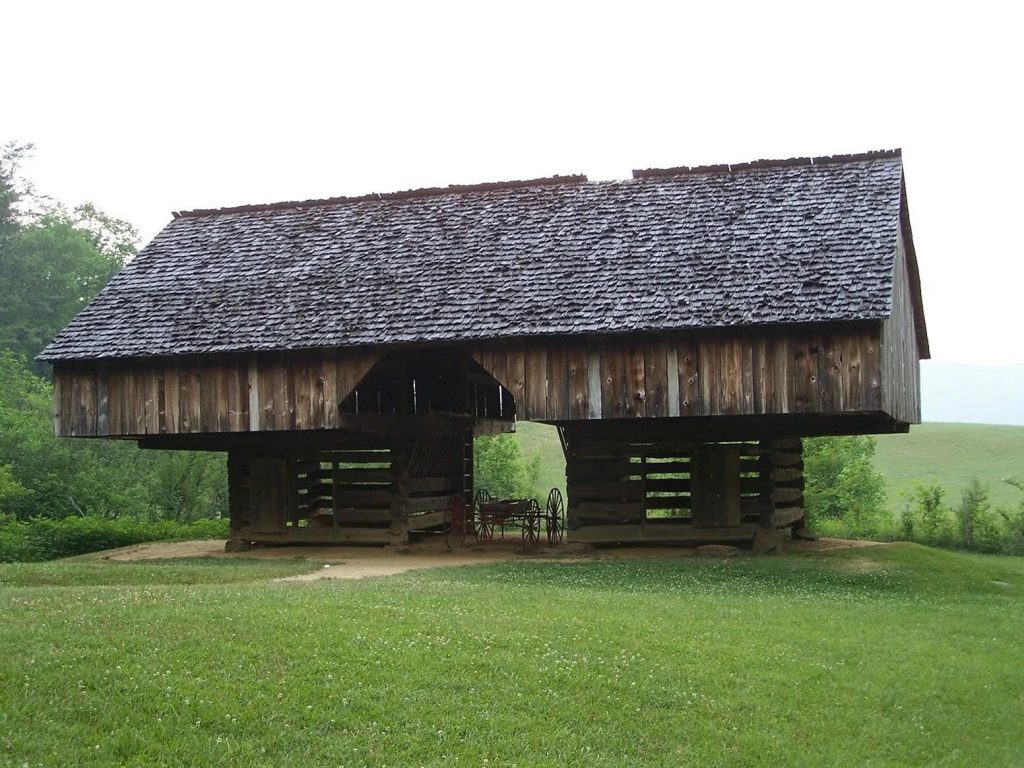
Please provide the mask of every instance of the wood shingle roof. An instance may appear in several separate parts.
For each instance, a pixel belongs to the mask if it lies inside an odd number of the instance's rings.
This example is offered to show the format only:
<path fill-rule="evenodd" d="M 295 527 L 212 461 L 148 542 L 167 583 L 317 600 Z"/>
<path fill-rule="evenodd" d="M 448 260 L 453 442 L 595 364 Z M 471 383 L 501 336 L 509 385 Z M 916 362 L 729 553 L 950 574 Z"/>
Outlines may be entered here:
<path fill-rule="evenodd" d="M 898 234 L 909 240 L 899 151 L 863 155 L 644 172 L 624 181 L 592 182 L 576 177 L 270 205 L 179 214 L 39 356 L 46 361 L 405 343 L 462 341 L 543 335 L 620 333 L 771 324 L 839 322 L 882 319 L 890 314 Z M 918 347 L 928 354 L 917 286 Z"/>

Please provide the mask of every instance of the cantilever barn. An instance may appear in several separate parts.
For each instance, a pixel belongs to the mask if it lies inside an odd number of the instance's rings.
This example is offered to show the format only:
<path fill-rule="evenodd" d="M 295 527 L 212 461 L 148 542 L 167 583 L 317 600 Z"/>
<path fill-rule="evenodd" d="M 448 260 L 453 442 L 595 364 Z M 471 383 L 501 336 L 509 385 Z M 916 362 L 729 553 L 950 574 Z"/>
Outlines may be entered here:
<path fill-rule="evenodd" d="M 582 176 L 180 213 L 39 356 L 54 365 L 56 434 L 129 439 L 151 448 L 227 451 L 232 537 L 245 542 L 405 542 L 411 531 L 437 529 L 451 494 L 471 495 L 473 435 L 513 431 L 519 419 L 556 425 L 567 460 L 568 534 L 571 541 L 605 542 L 750 539 L 759 527 L 801 526 L 803 518 L 802 436 L 904 432 L 920 419 L 919 360 L 930 354 L 899 152 L 634 172 L 629 180 L 592 182 Z"/>

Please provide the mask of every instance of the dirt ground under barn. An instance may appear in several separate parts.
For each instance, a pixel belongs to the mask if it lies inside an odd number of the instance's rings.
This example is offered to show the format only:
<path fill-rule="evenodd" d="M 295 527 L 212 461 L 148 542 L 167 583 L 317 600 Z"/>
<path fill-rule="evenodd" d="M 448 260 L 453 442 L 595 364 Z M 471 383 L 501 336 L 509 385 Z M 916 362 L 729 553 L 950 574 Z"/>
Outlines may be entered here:
<path fill-rule="evenodd" d="M 582 544 L 570 544 L 548 547 L 543 546 L 529 553 L 523 551 L 518 540 L 511 537 L 490 542 L 449 548 L 439 536 L 412 544 L 408 551 L 399 551 L 390 547 L 346 546 L 259 546 L 243 553 L 225 553 L 223 540 L 214 539 L 177 542 L 158 542 L 142 544 L 96 553 L 93 557 L 118 561 L 188 558 L 212 558 L 305 559 L 322 563 L 322 567 L 315 572 L 287 578 L 291 581 L 310 581 L 322 579 L 360 579 L 392 575 L 408 571 L 437 567 L 463 566 L 513 560 L 554 561 L 583 561 L 661 558 L 670 557 L 732 557 L 755 556 L 748 550 L 731 546 L 711 545 L 699 547 L 615 547 L 596 548 Z M 879 545 L 875 542 L 840 539 L 822 539 L 817 541 L 785 541 L 785 553 L 816 552 Z"/>

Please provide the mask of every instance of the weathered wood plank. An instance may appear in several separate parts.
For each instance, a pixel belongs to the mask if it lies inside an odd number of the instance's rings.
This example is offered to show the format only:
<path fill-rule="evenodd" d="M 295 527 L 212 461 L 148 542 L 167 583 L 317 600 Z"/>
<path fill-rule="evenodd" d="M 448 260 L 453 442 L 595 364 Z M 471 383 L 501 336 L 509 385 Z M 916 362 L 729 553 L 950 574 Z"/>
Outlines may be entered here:
<path fill-rule="evenodd" d="M 804 519 L 805 513 L 803 506 L 788 506 L 775 509 L 771 516 L 772 522 L 772 527 L 783 527 L 797 522 Z"/>
<path fill-rule="evenodd" d="M 275 427 L 275 412 L 278 407 L 277 395 L 274 385 L 274 366 L 272 356 L 267 354 L 259 354 L 256 371 L 257 375 L 257 385 L 259 412 L 259 431 L 273 431 Z"/>
<path fill-rule="evenodd" d="M 53 402 L 52 414 L 53 422 L 53 431 L 55 436 L 61 436 L 65 435 L 65 424 L 63 415 L 65 412 L 65 391 L 69 378 L 66 369 L 58 365 L 54 367 Z"/>
<path fill-rule="evenodd" d="M 771 358 L 771 362 L 766 364 L 766 374 L 770 368 L 771 385 L 766 395 L 766 402 L 765 413 L 772 413 L 783 414 L 792 412 L 795 408 L 794 398 L 795 366 L 795 354 L 790 339 L 786 337 L 774 337 L 766 343 L 766 352 Z"/>
<path fill-rule="evenodd" d="M 691 494 L 694 526 L 706 528 L 739 526 L 741 520 L 740 503 L 739 452 L 735 448 L 716 447 L 697 449 L 693 454 L 691 475 L 692 489 Z"/>
<path fill-rule="evenodd" d="M 647 395 L 645 350 L 642 345 L 634 346 L 630 345 L 626 350 L 624 357 L 624 397 L 627 407 L 627 415 L 631 417 L 645 417 L 647 413 Z"/>
<path fill-rule="evenodd" d="M 248 396 L 246 367 L 243 362 L 239 360 L 230 365 L 228 375 L 226 379 L 227 395 L 226 403 L 227 407 L 227 429 L 232 432 L 240 432 L 248 429 Z"/>
<path fill-rule="evenodd" d="M 865 394 L 866 400 L 863 410 L 881 410 L 883 406 L 881 384 L 881 364 L 880 341 L 877 333 L 873 333 L 866 339 L 866 348 L 862 363 L 864 385 L 862 390 Z"/>
<path fill-rule="evenodd" d="M 293 405 L 294 385 L 289 379 L 293 369 L 287 364 L 283 354 L 273 354 L 272 359 L 272 382 L 274 390 L 274 399 L 276 406 L 274 414 L 274 430 L 288 430 L 294 427 L 294 409 Z"/>
<path fill-rule="evenodd" d="M 169 434 L 176 434 L 183 431 L 181 427 L 179 367 L 173 362 L 169 361 L 163 366 L 163 396 L 164 402 L 162 420 L 162 432 Z"/>
<path fill-rule="evenodd" d="M 162 368 L 155 366 L 151 367 L 147 366 L 143 370 L 145 374 L 146 391 L 145 395 L 146 427 L 146 434 L 161 434 L 161 395 L 163 387 L 163 375 Z"/>
<path fill-rule="evenodd" d="M 261 386 L 258 356 L 254 354 L 248 356 L 246 364 L 246 394 L 248 401 L 248 431 L 253 432 L 259 431 L 263 422 L 262 406 L 260 398 Z"/>
<path fill-rule="evenodd" d="M 196 367 L 197 388 L 199 392 L 200 410 L 200 432 L 210 432 L 227 431 L 220 428 L 221 406 L 219 399 L 223 366 L 218 365 L 214 366 L 201 363 Z"/>
<path fill-rule="evenodd" d="M 253 532 L 261 534 L 283 533 L 285 528 L 286 514 L 288 499 L 288 480 L 287 463 L 284 458 L 250 458 L 249 462 L 250 504 L 250 524 Z"/>
<path fill-rule="evenodd" d="M 547 418 L 547 355 L 544 346 L 537 344 L 532 344 L 525 349 L 525 405 L 524 418 L 532 420 L 543 420 Z"/>
<path fill-rule="evenodd" d="M 775 499 L 776 505 L 781 506 L 787 505 L 802 501 L 803 497 L 803 490 L 797 486 L 793 488 L 781 486 L 777 486 L 775 490 Z"/>
<path fill-rule="evenodd" d="M 841 343 L 835 338 L 829 335 L 823 335 L 818 350 L 818 378 L 819 397 L 816 410 L 827 413 L 844 411 L 844 388 L 842 379 L 843 369 L 843 351 Z"/>
<path fill-rule="evenodd" d="M 700 385 L 697 358 L 697 345 L 692 341 L 683 340 L 677 346 L 677 360 L 679 399 L 679 416 L 697 415 L 699 411 Z"/>
<path fill-rule="evenodd" d="M 109 373 L 107 364 L 101 361 L 96 367 L 97 385 L 97 435 L 106 435 L 110 434 L 109 414 L 109 396 L 108 385 Z M 54 376 L 55 386 L 57 378 Z M 58 399 L 55 394 L 55 401 Z"/>
<path fill-rule="evenodd" d="M 547 401 L 546 418 L 553 420 L 560 420 L 573 418 L 570 406 L 570 375 L 566 348 L 556 344 L 548 347 L 546 364 L 547 380 Z"/>
<path fill-rule="evenodd" d="M 528 418 L 525 414 L 526 405 L 525 400 L 526 375 L 525 370 L 525 353 L 523 347 L 508 347 L 506 353 L 506 364 L 505 362 L 507 381 L 506 388 L 511 392 L 516 404 L 517 414 L 522 418 Z"/>
<path fill-rule="evenodd" d="M 568 399 L 567 408 L 568 418 L 580 420 L 590 418 L 590 412 L 587 363 L 587 351 L 585 346 L 581 344 L 572 344 L 566 347 L 566 360 L 568 383 L 567 393 Z"/>
<path fill-rule="evenodd" d="M 600 347 L 601 394 L 602 406 L 602 418 L 609 419 L 630 417 L 632 413 L 628 364 L 624 350 L 610 344 L 605 344 Z"/>
<path fill-rule="evenodd" d="M 645 405 L 645 416 L 652 418 L 668 417 L 668 411 L 668 345 L 663 341 L 656 341 L 645 345 L 643 349 L 644 378 L 646 394 Z"/>
<path fill-rule="evenodd" d="M 803 340 L 793 345 L 794 363 L 794 412 L 805 413 L 813 412 L 817 407 L 819 401 L 818 390 L 818 341 L 814 340 Z"/>
<path fill-rule="evenodd" d="M 587 398 L 588 402 L 587 419 L 601 419 L 603 412 L 603 394 L 604 388 L 600 363 L 600 351 L 598 346 L 588 342 L 587 351 Z"/>
<path fill-rule="evenodd" d="M 312 380 L 315 367 L 315 360 L 313 354 L 307 352 L 289 365 L 293 372 L 294 398 L 294 407 L 293 428 L 300 430 L 315 428 L 313 424 L 313 411 Z"/>
<path fill-rule="evenodd" d="M 585 500 L 603 499 L 612 500 L 640 499 L 642 492 L 642 486 L 640 481 L 628 480 L 609 480 L 605 481 L 589 480 L 573 480 L 569 486 L 571 495 L 576 499 Z"/>
<path fill-rule="evenodd" d="M 678 348 L 676 344 L 666 342 L 664 346 L 666 358 L 666 408 L 668 417 L 678 417 L 680 413 L 681 400 L 679 374 Z"/>

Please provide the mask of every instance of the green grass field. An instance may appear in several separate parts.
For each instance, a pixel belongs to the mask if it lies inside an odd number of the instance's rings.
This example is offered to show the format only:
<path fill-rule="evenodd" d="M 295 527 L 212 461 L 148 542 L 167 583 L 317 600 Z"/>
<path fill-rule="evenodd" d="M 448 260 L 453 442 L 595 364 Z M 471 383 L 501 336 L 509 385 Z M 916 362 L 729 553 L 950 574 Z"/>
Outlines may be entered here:
<path fill-rule="evenodd" d="M 637 561 L 530 562 L 432 570 L 359 582 L 267 583 L 271 577 L 317 566 L 313 563 L 233 560 L 152 564 L 78 561 L 0 567 L 0 765 L 447 766 L 744 766 L 1021 765 L 1024 676 L 1019 644 L 1024 628 L 1024 559 L 938 552 L 912 544 L 827 553 L 713 560 L 691 557 Z"/>
<path fill-rule="evenodd" d="M 993 507 L 1015 508 L 1024 497 L 1020 492 L 1003 482 L 1004 478 L 1015 476 L 1024 479 L 1024 427 L 982 425 L 929 423 L 912 427 L 909 434 L 879 435 L 875 466 L 886 478 L 889 508 L 895 513 L 902 510 L 906 493 L 912 490 L 915 482 L 936 483 L 945 488 L 947 504 L 958 504 L 961 490 L 973 476 L 989 486 Z M 564 489 L 564 460 L 554 427 L 521 421 L 517 426 L 518 439 L 526 457 L 541 456 L 540 488 L 546 489 L 556 485 Z"/>
<path fill-rule="evenodd" d="M 879 436 L 875 464 L 886 478 L 889 506 L 895 512 L 903 508 L 905 494 L 913 489 L 915 482 L 938 484 L 945 490 L 947 504 L 959 504 L 961 489 L 975 476 L 988 486 L 993 507 L 1015 508 L 1024 498 L 1020 492 L 1002 481 L 1009 476 L 1024 479 L 1024 426 L 1006 426 L 928 423 L 912 427 L 909 434 Z"/>

